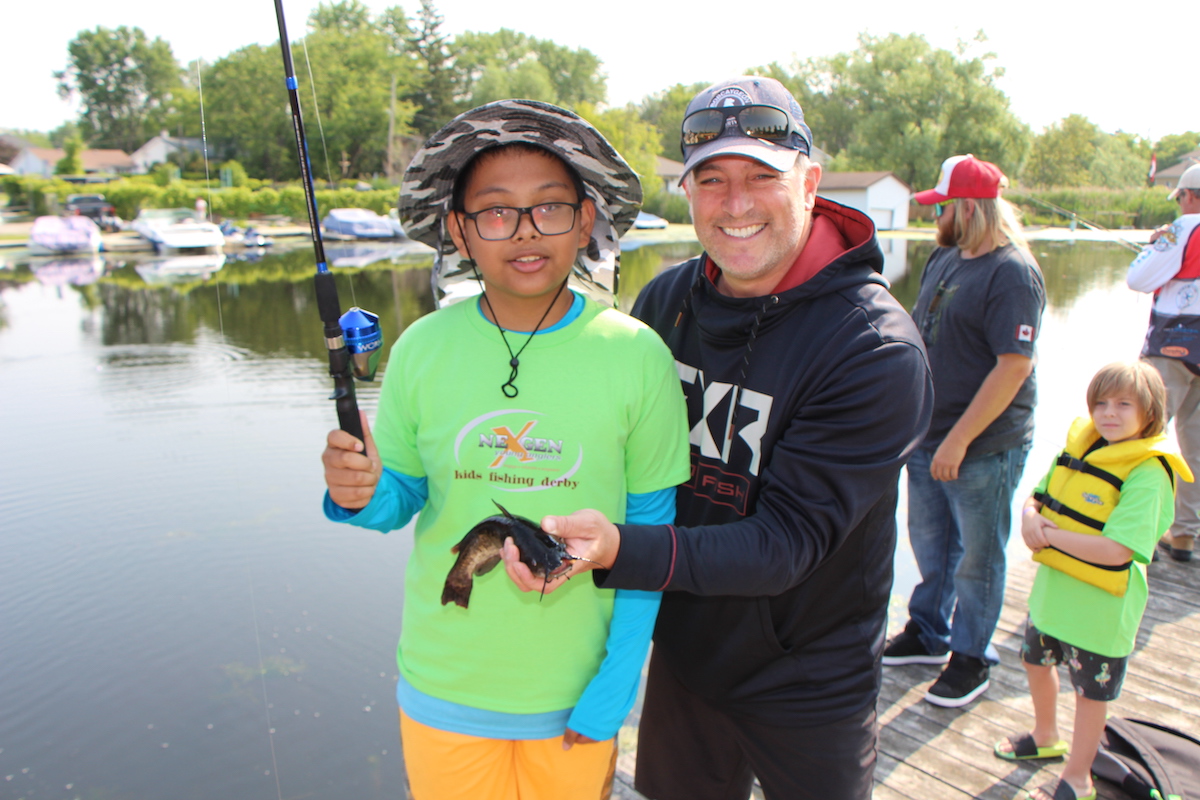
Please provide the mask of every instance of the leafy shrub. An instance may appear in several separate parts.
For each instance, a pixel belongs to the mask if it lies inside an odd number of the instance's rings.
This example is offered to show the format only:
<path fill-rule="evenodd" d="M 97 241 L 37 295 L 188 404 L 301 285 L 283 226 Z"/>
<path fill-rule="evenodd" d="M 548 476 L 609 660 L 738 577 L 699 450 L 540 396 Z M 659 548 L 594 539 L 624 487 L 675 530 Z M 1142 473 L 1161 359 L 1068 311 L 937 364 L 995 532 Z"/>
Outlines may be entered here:
<path fill-rule="evenodd" d="M 1025 225 L 1038 224 L 1065 226 L 1070 224 L 1069 212 L 1103 228 L 1131 228 L 1148 229 L 1170 222 L 1178 215 L 1178 206 L 1167 198 L 1168 191 L 1163 187 L 1150 187 L 1134 189 L 1112 189 L 1091 187 L 1036 190 L 1009 190 L 1004 196 L 1023 210 Z M 1052 206 L 1060 208 L 1068 214 L 1055 210 Z"/>
<path fill-rule="evenodd" d="M 669 193 L 665 191 L 659 191 L 648 196 L 643 203 L 643 207 L 646 212 L 662 217 L 672 223 L 686 224 L 691 222 L 689 206 L 686 197 Z"/>

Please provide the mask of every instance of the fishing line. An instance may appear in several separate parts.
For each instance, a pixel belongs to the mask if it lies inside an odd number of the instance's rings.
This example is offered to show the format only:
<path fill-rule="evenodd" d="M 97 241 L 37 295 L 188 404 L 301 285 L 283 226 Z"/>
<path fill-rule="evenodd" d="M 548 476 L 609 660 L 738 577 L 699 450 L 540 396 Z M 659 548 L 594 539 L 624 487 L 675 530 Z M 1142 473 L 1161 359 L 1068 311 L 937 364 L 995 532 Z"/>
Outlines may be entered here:
<path fill-rule="evenodd" d="M 271 760 L 271 771 L 274 778 L 278 800 L 283 800 L 274 737 L 275 731 L 270 712 L 271 705 L 269 701 L 266 684 L 266 671 L 262 653 L 261 636 L 257 610 L 253 571 L 247 555 L 243 553 L 250 594 L 250 600 L 256 647 L 261 693 Z M 202 135 L 202 148 L 205 164 L 206 186 L 209 197 L 207 213 L 210 223 L 212 211 L 212 193 L 205 131 L 204 106 L 200 73 L 200 63 L 197 59 L 197 82 L 199 95 Z M 219 269 L 215 274 L 214 285 L 218 317 L 219 338 L 222 346 L 230 347 L 224 328 Z M 226 407 L 231 409 L 233 405 L 227 370 L 221 370 Z M 240 497 L 236 507 L 248 507 L 242 497 L 247 481 L 238 480 L 234 491 Z"/>
<path fill-rule="evenodd" d="M 1081 224 L 1086 228 L 1113 236 L 1116 243 L 1120 244 L 1136 253 L 1140 253 L 1143 247 L 1118 235 L 1113 231 L 1090 221 L 1074 212 L 1040 199 L 1027 195 L 1026 198 L 1031 202 L 1041 205 Z"/>
<path fill-rule="evenodd" d="M 304 50 L 306 66 L 310 83 L 310 87 L 313 97 L 313 107 L 317 120 L 322 143 L 326 168 L 328 185 L 334 185 L 331 172 L 329 155 L 328 157 L 327 145 L 315 89 L 315 82 L 311 66 L 309 55 L 307 48 L 307 35 L 300 38 Z"/>
<path fill-rule="evenodd" d="M 203 160 L 204 160 L 206 189 L 208 196 L 208 200 L 206 208 L 206 220 L 211 223 L 213 210 L 212 205 L 212 193 L 207 145 L 201 72 L 201 59 L 197 58 L 196 63 L 196 74 L 200 108 L 201 136 Z"/>
<path fill-rule="evenodd" d="M 326 141 L 315 88 L 315 81 L 307 48 L 307 35 L 300 38 L 304 50 L 305 60 L 310 83 L 310 87 L 313 97 L 313 108 L 317 119 L 326 167 L 328 185 L 335 185 L 332 177 Z M 347 282 L 351 288 L 352 300 L 352 305 L 358 306 L 353 273 L 347 275 Z"/>
<path fill-rule="evenodd" d="M 277 791 L 277 800 L 282 800 L 281 786 L 274 742 L 274 727 L 272 723 L 266 685 L 266 677 L 262 653 L 261 638 L 257 615 L 253 577 L 252 569 L 247 568 L 249 582 L 252 612 L 259 665 L 259 675 L 263 701 L 264 711 L 268 728 L 268 739 L 271 753 L 272 771 Z"/>

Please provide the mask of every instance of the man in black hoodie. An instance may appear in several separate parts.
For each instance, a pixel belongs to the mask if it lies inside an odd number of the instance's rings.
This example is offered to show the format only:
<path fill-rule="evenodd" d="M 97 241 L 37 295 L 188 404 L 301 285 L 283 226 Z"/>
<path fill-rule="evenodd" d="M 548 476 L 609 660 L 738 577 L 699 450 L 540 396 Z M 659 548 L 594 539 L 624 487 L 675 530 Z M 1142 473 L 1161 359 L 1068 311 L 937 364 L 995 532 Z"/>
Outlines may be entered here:
<path fill-rule="evenodd" d="M 767 798 L 863 799 L 870 797 L 877 736 L 875 711 L 895 543 L 898 472 L 929 426 L 933 387 L 921 339 L 908 314 L 888 293 L 872 222 L 859 212 L 815 196 L 822 169 L 808 159 L 812 139 L 798 104 L 782 85 L 769 78 L 744 77 L 711 86 L 692 100 L 683 124 L 684 180 L 697 233 L 706 253 L 661 274 L 641 293 L 633 312 L 661 334 L 675 355 L 690 415 L 693 477 L 677 492 L 677 526 L 614 526 L 593 510 L 543 520 L 544 528 L 566 538 L 571 550 L 599 563 L 596 585 L 664 591 L 639 735 L 636 787 L 654 800 L 745 800 L 757 775 Z M 527 590 L 544 588 L 507 549 L 506 569 Z"/>

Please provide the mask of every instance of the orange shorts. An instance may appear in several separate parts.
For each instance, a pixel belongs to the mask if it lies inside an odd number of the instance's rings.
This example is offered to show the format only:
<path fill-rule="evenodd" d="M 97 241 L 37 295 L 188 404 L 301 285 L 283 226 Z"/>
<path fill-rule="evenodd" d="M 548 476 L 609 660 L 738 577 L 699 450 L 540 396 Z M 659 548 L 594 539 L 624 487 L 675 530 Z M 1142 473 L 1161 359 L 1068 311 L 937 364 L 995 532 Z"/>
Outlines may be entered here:
<path fill-rule="evenodd" d="M 567 751 L 562 750 L 562 737 L 537 740 L 504 740 L 483 738 L 439 730 L 414 721 L 400 710 L 401 737 L 411 800 L 607 800 L 611 794 L 617 754 L 615 739 L 593 744 L 577 744 Z"/>

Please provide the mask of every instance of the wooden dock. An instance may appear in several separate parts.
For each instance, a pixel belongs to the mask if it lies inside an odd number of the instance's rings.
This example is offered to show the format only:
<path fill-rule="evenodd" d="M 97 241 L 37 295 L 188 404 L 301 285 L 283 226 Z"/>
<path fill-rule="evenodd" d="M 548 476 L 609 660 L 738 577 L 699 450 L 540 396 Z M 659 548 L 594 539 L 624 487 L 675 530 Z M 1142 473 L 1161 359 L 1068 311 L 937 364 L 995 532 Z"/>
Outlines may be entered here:
<path fill-rule="evenodd" d="M 1058 775 L 1064 763 L 1060 760 L 1036 763 L 1003 761 L 992 755 L 993 744 L 1004 736 L 1032 729 L 1033 711 L 1020 656 L 1027 597 L 1037 565 L 1025 559 L 1009 565 L 1006 602 L 994 640 L 1003 662 L 991 671 L 991 686 L 982 698 L 962 709 L 943 709 L 924 702 L 922 696 L 941 668 L 930 666 L 886 667 L 878 708 L 881 731 L 874 797 L 878 800 L 965 800 L 969 798 L 1013 800 Z M 1145 718 L 1171 725 L 1196 735 L 1200 730 L 1200 563 L 1181 564 L 1164 557 L 1150 566 L 1150 597 L 1121 697 L 1110 706 L 1111 715 Z M 623 729 L 614 799 L 642 800 L 632 787 L 636 726 Z M 1065 669 L 1061 674 L 1059 724 L 1062 735 L 1069 740 L 1075 704 Z M 1097 782 L 1099 800 L 1124 800 L 1125 795 L 1104 782 Z"/>

